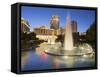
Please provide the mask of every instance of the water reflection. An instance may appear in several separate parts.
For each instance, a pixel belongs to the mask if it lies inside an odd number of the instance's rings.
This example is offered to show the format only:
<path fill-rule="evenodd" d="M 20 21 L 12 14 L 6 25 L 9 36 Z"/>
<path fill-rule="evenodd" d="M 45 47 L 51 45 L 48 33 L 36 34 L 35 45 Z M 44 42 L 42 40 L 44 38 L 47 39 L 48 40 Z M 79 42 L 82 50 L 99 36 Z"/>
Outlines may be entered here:
<path fill-rule="evenodd" d="M 33 50 L 26 51 L 22 51 L 21 54 L 22 55 L 21 60 L 21 69 L 25 71 L 26 70 L 36 70 L 49 69 L 53 69 L 66 68 L 70 68 L 85 67 L 93 67 L 95 62 L 95 57 L 88 57 L 80 56 L 82 57 L 78 56 L 77 57 L 69 56 L 53 56 L 49 55 L 44 52 L 45 48 L 45 47 L 46 46 L 42 45 L 38 47 Z"/>
<path fill-rule="evenodd" d="M 52 59 L 53 66 L 56 70 L 57 69 L 60 67 L 60 61 L 58 56 L 54 56 Z"/>

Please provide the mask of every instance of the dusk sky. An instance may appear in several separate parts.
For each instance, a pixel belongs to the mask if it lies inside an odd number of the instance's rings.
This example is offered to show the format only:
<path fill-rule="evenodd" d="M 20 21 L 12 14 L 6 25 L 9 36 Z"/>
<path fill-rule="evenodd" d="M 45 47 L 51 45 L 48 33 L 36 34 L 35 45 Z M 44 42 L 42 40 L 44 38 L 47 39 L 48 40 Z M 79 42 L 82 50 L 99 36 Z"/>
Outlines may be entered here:
<path fill-rule="evenodd" d="M 66 23 L 67 23 L 66 19 L 68 12 L 70 15 L 71 20 L 73 20 L 77 21 L 78 27 L 78 31 L 81 32 L 85 32 L 94 21 L 95 19 L 95 11 L 93 10 L 86 10 L 74 9 L 70 9 L 56 8 L 51 8 L 37 7 L 26 6 L 22 6 L 21 9 L 21 17 L 28 21 L 31 27 L 31 31 L 33 28 L 39 27 L 43 25 L 45 25 L 49 27 L 50 27 L 50 20 L 53 14 L 54 15 L 58 15 L 60 18 L 60 27 L 65 27 Z"/>

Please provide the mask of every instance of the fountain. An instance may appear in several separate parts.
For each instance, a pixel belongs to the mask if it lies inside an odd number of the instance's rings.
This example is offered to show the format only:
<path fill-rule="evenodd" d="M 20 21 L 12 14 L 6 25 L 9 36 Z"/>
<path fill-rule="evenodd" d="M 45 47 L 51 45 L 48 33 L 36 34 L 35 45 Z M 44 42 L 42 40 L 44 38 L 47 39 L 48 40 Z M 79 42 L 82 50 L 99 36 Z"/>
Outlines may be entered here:
<path fill-rule="evenodd" d="M 48 44 L 54 45 L 55 43 L 56 38 L 58 38 L 54 35 L 54 31 L 53 30 L 51 37 L 48 38 Z"/>
<path fill-rule="evenodd" d="M 64 50 L 72 50 L 73 48 L 73 44 L 72 31 L 70 19 L 69 15 L 67 18 L 67 24 L 65 29 L 65 33 L 64 44 Z"/>
<path fill-rule="evenodd" d="M 77 46 L 79 47 L 73 47 L 73 43 L 72 30 L 71 25 L 70 16 L 67 16 L 67 22 L 65 30 L 65 34 L 63 46 L 58 44 L 58 43 L 53 44 L 55 45 L 49 45 L 48 47 L 48 44 L 45 50 L 45 54 L 46 53 L 50 55 L 59 56 L 83 56 L 84 57 L 85 56 L 86 58 L 86 55 L 93 55 L 94 53 L 92 48 L 89 44 L 85 43 L 82 45 Z"/>

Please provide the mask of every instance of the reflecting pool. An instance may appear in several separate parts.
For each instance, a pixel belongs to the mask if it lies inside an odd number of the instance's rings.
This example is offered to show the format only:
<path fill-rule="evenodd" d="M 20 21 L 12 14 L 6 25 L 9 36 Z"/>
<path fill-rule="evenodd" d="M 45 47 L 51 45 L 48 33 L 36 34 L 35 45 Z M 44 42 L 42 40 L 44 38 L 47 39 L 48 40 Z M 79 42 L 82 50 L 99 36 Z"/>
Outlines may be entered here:
<path fill-rule="evenodd" d="M 85 67 L 93 67 L 95 64 L 95 55 L 91 57 L 87 56 L 55 56 L 47 54 L 44 52 L 46 46 L 44 45 L 40 45 L 39 47 L 25 51 L 21 51 L 21 69 L 22 71 L 37 70 L 50 69 L 54 69 L 67 68 L 65 69 L 70 68 Z"/>

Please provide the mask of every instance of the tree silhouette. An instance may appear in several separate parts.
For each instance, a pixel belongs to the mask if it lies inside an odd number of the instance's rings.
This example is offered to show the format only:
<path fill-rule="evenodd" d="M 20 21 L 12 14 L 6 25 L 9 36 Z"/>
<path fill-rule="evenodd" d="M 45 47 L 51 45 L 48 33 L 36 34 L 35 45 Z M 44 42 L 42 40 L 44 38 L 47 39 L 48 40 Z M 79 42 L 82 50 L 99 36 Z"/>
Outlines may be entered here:
<path fill-rule="evenodd" d="M 96 39 L 96 23 L 92 23 L 90 27 L 86 32 L 86 38 L 87 42 L 91 44 L 93 47 L 95 45 Z"/>

